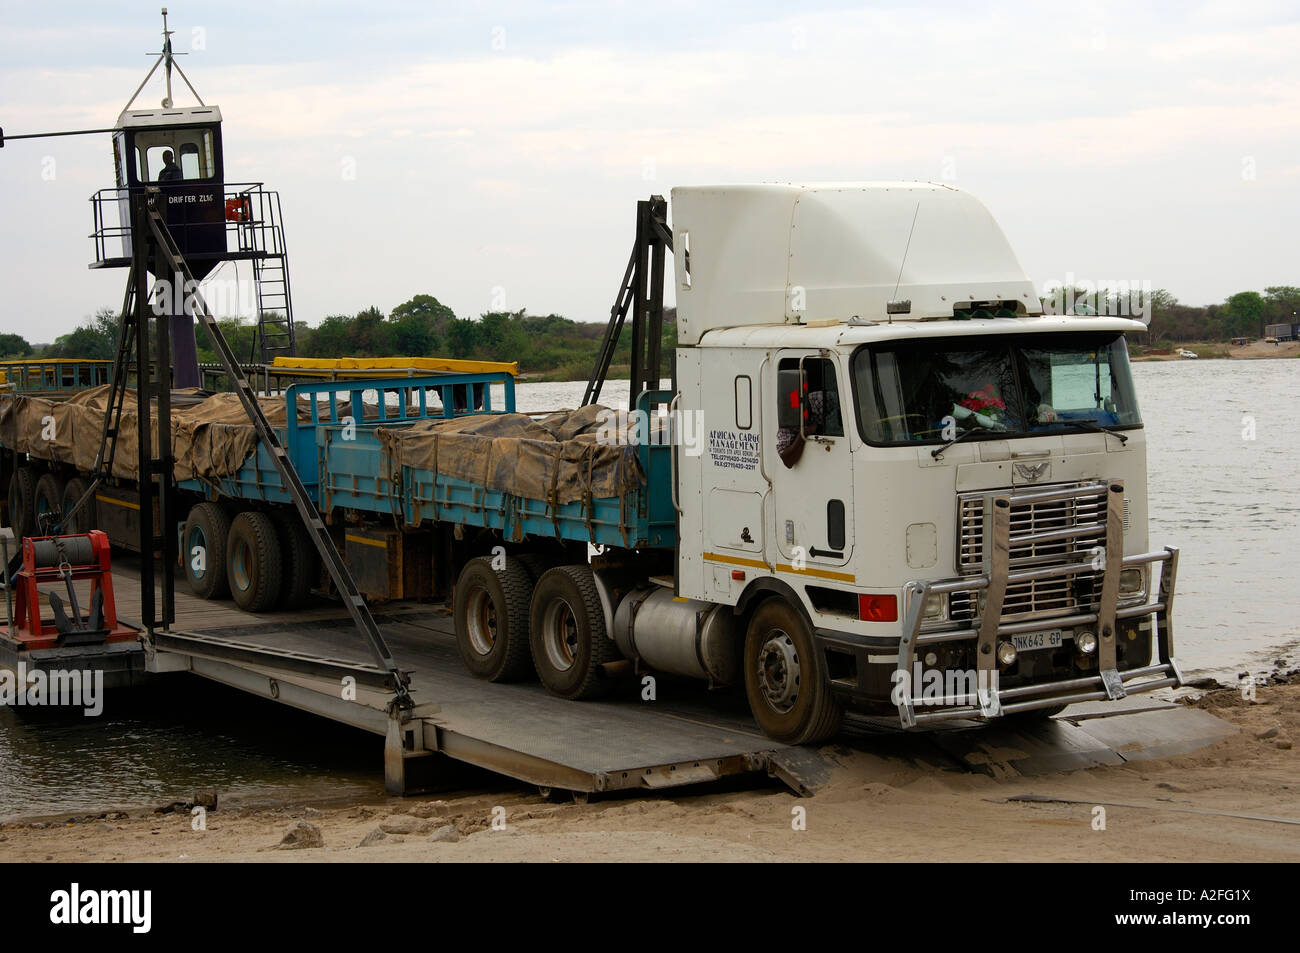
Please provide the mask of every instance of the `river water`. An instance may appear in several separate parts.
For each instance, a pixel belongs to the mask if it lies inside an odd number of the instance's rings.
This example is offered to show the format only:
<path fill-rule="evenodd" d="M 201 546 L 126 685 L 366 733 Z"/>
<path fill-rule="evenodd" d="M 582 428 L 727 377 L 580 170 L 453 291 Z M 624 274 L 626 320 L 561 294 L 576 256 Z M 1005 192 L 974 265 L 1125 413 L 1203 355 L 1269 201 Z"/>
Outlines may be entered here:
<path fill-rule="evenodd" d="M 1152 547 L 1169 544 L 1181 547 L 1176 626 L 1177 652 L 1187 672 L 1231 679 L 1240 670 L 1268 668 L 1279 656 L 1291 659 L 1300 639 L 1300 600 L 1294 567 L 1300 565 L 1300 496 L 1295 485 L 1300 467 L 1300 360 L 1224 361 L 1202 360 L 1135 363 L 1134 374 L 1147 429 Z M 0 708 L 0 817 L 93 810 L 186 798 L 204 788 L 217 789 L 226 802 L 319 803 L 330 798 L 382 795 L 380 739 L 193 678 L 128 697 L 116 695 L 100 717 Z M 517 408 L 533 412 L 580 404 L 584 382 L 518 384 Z M 602 404 L 626 406 L 628 382 L 612 381 L 602 394 Z"/>

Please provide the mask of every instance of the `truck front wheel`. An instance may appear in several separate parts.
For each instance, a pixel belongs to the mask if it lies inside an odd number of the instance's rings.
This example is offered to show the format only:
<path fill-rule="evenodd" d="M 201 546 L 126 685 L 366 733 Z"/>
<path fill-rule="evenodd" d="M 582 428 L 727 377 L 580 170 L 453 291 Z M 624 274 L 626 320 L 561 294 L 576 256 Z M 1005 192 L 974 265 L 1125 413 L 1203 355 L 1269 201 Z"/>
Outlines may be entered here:
<path fill-rule="evenodd" d="M 607 634 L 604 614 L 592 571 L 588 566 L 566 565 L 550 569 L 541 576 L 534 591 L 531 612 L 530 637 L 533 661 L 541 681 L 553 694 L 570 699 L 587 699 L 608 693 L 612 683 L 603 670 L 604 664 L 619 658 L 618 649 Z"/>
<path fill-rule="evenodd" d="M 810 744 L 825 741 L 838 731 L 842 718 L 841 709 L 831 693 L 824 656 L 817 647 L 807 624 L 798 612 L 780 599 L 769 599 L 756 610 L 748 626 L 744 654 L 745 685 L 751 711 L 762 730 L 770 737 L 789 744 Z"/>
<path fill-rule="evenodd" d="M 453 600 L 453 612 L 458 648 L 466 668 L 476 677 L 494 682 L 517 681 L 528 675 L 531 669 L 529 651 L 529 599 L 532 589 L 532 577 L 517 559 L 507 557 L 504 567 L 499 571 L 493 568 L 493 559 L 480 557 L 471 560 L 464 566 L 456 583 Z"/>

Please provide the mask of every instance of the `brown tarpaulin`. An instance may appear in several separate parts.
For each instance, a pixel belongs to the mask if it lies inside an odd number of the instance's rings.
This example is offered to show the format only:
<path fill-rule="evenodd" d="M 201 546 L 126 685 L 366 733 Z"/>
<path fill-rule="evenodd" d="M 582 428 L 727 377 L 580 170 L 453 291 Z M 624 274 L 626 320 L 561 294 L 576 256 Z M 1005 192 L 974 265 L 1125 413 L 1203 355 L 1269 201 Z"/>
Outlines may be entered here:
<path fill-rule="evenodd" d="M 377 428 L 376 432 L 392 463 L 431 470 L 519 496 L 564 504 L 591 497 L 619 497 L 645 483 L 635 447 L 626 437 L 636 423 L 596 405 L 562 412 L 537 420 L 521 414 L 467 416 L 448 420 L 430 418 L 402 428 Z M 41 459 L 71 464 L 83 471 L 92 471 L 100 447 L 108 385 L 60 401 L 17 395 L 0 402 L 0 443 Z M 172 393 L 174 479 L 220 479 L 234 475 L 256 448 L 257 436 L 236 395 L 177 390 Z M 137 475 L 137 423 L 135 395 L 129 391 L 124 402 L 112 476 L 134 480 Z M 284 397 L 258 398 L 272 426 L 285 426 L 286 410 Z M 299 420 L 308 420 L 308 403 L 299 404 Z M 341 417 L 349 411 L 345 404 L 338 409 Z M 153 439 L 156 445 L 157 421 L 154 417 Z"/>
<path fill-rule="evenodd" d="M 11 400 L 0 402 L 0 442 L 41 459 L 71 464 L 84 471 L 92 471 L 100 447 L 109 388 L 105 385 L 61 401 L 15 395 Z M 200 392 L 179 390 L 172 393 L 172 431 L 176 481 L 198 478 L 217 479 L 233 475 L 257 446 L 257 436 L 236 394 L 204 395 Z M 128 390 L 122 411 L 112 476 L 133 479 L 137 476 L 138 431 L 135 394 Z M 274 426 L 284 426 L 286 418 L 284 397 L 259 398 L 262 410 Z M 154 417 L 151 440 L 157 445 L 157 422 Z"/>
<path fill-rule="evenodd" d="M 538 421 L 520 414 L 456 418 L 451 420 L 424 420 L 404 428 L 378 428 L 376 433 L 396 468 L 409 465 L 519 496 L 565 504 L 584 499 L 588 494 L 597 498 L 619 497 L 645 483 L 636 448 L 625 439 L 630 423 L 621 415 L 616 425 L 607 423 L 607 409 L 591 405 L 576 411 L 559 412 Z"/>

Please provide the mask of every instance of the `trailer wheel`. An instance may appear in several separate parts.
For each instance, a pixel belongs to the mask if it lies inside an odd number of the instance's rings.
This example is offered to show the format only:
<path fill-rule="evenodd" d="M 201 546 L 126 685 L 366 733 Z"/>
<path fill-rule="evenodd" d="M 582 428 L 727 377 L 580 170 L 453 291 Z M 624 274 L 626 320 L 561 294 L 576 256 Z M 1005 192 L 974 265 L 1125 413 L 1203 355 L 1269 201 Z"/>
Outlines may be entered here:
<path fill-rule="evenodd" d="M 571 699 L 585 699 L 605 694 L 613 684 L 604 674 L 603 665 L 620 657 L 617 647 L 607 635 L 603 608 L 589 566 L 568 565 L 552 568 L 543 574 L 534 591 L 531 610 L 530 640 L 534 665 L 543 684 L 554 694 Z"/>
<path fill-rule="evenodd" d="M 186 579 L 195 595 L 204 599 L 220 599 L 229 593 L 227 573 L 227 545 L 231 527 L 231 518 L 219 504 L 204 501 L 191 508 L 183 529 L 182 557 Z"/>
<path fill-rule="evenodd" d="M 65 533 L 78 534 L 86 533 L 97 527 L 96 503 L 93 496 L 78 513 L 69 520 L 68 515 L 89 488 L 89 482 L 80 477 L 73 477 L 65 484 L 62 501 L 62 510 L 65 520 Z"/>
<path fill-rule="evenodd" d="M 15 468 L 10 481 L 8 492 L 8 510 L 10 526 L 20 545 L 23 538 L 34 535 L 36 531 L 34 504 L 35 477 L 30 467 L 20 466 Z"/>
<path fill-rule="evenodd" d="M 769 599 L 756 610 L 749 624 L 744 651 L 745 687 L 751 711 L 762 730 L 770 737 L 789 744 L 809 744 L 823 741 L 837 733 L 843 714 L 831 692 L 824 658 L 803 618 L 796 610 L 780 599 Z"/>
<path fill-rule="evenodd" d="M 455 586 L 453 608 L 458 648 L 466 667 L 475 677 L 495 682 L 517 681 L 528 676 L 531 670 L 528 639 L 529 601 L 533 580 L 518 560 L 507 558 L 503 569 L 499 572 L 493 568 L 491 557 L 478 557 L 468 562 L 462 570 Z"/>
<path fill-rule="evenodd" d="M 33 494 L 33 507 L 36 531 L 41 533 L 52 532 L 55 527 L 54 523 L 44 526 L 51 514 L 60 514 L 64 492 L 64 481 L 54 472 L 45 472 L 36 482 Z M 58 521 L 61 525 L 62 519 L 60 515 Z"/>
<path fill-rule="evenodd" d="M 280 601 L 281 607 L 287 609 L 301 608 L 308 600 L 312 589 L 319 579 L 319 556 L 315 546 L 302 523 L 296 510 L 278 511 L 273 515 L 279 534 L 280 545 L 285 558 L 283 591 Z"/>
<path fill-rule="evenodd" d="M 231 523 L 228 537 L 226 557 L 227 577 L 232 597 L 238 606 L 246 611 L 258 613 L 270 610 L 279 598 L 283 575 L 283 556 L 273 521 L 264 512 L 246 511 L 237 515 Z"/>
<path fill-rule="evenodd" d="M 522 564 L 530 576 L 534 584 L 551 568 L 555 565 L 554 561 L 537 552 L 523 552 L 510 557 Z"/>

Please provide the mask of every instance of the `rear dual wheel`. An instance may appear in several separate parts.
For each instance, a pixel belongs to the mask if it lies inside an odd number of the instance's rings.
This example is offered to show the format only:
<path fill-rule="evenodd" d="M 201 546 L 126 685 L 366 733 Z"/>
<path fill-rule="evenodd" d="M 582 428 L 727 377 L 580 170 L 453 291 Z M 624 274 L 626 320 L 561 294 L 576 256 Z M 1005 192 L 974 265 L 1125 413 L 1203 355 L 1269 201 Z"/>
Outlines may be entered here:
<path fill-rule="evenodd" d="M 507 556 L 499 569 L 494 567 L 494 559 L 487 557 L 473 558 L 463 567 L 453 592 L 453 612 L 458 648 L 466 668 L 477 678 L 495 682 L 517 681 L 528 676 L 531 670 L 529 650 L 529 599 L 533 586 L 533 576 L 518 558 Z"/>
<path fill-rule="evenodd" d="M 62 510 L 64 517 L 64 532 L 71 534 L 84 534 L 97 527 L 97 519 L 96 502 L 94 498 L 89 499 L 80 510 L 73 514 L 74 509 L 88 491 L 90 484 L 81 477 L 74 477 L 68 480 L 64 488 L 62 500 Z"/>
<path fill-rule="evenodd" d="M 35 531 L 42 535 L 53 533 L 57 528 L 66 533 L 66 528 L 62 528 L 62 512 L 65 482 L 61 477 L 52 472 L 47 472 L 37 479 L 33 493 L 33 508 L 35 519 Z"/>
<path fill-rule="evenodd" d="M 281 588 L 284 577 L 283 553 L 274 521 L 266 513 L 246 511 L 237 515 L 231 523 L 227 539 L 226 558 L 227 577 L 232 597 L 238 606 L 246 611 L 258 613 L 267 611 L 274 607 L 281 596 Z"/>
<path fill-rule="evenodd" d="M 34 508 L 35 475 L 30 467 L 18 466 L 14 470 L 9 483 L 7 504 L 9 525 L 20 544 L 23 538 L 37 535 L 36 520 Z"/>
<path fill-rule="evenodd" d="M 227 544 L 231 529 L 231 518 L 219 504 L 205 501 L 196 505 L 191 509 L 182 532 L 182 559 L 186 579 L 195 595 L 204 599 L 221 599 L 230 592 L 227 571 Z"/>
<path fill-rule="evenodd" d="M 300 609 L 309 599 L 313 587 L 319 582 L 320 570 L 320 559 L 315 545 L 296 511 L 276 511 L 273 517 L 278 533 L 281 550 L 284 556 L 283 591 L 279 603 L 283 609 Z"/>
<path fill-rule="evenodd" d="M 598 697 L 607 693 L 613 684 L 603 667 L 621 656 L 607 632 L 604 612 L 592 570 L 586 565 L 567 565 L 550 568 L 538 580 L 531 601 L 529 634 L 533 661 L 540 680 L 553 694 L 570 699 L 584 699 Z"/>

